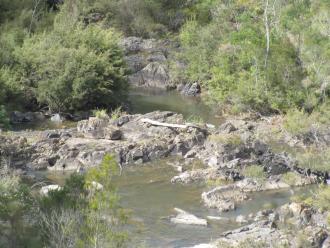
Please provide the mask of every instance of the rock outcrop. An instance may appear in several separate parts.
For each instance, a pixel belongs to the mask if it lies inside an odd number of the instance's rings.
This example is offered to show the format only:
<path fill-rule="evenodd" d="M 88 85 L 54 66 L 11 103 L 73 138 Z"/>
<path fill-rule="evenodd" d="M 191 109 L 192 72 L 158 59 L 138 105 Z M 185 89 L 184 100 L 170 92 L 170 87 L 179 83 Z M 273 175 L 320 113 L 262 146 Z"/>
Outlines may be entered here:
<path fill-rule="evenodd" d="M 171 43 L 167 41 L 158 41 L 154 39 L 144 39 L 136 37 L 128 37 L 123 39 L 122 45 L 126 53 L 126 57 L 125 58 L 131 74 L 129 77 L 129 83 L 136 86 L 151 87 L 165 89 L 172 88 L 171 83 L 169 70 L 168 65 L 168 60 L 169 52 L 171 49 Z"/>
<path fill-rule="evenodd" d="M 312 208 L 299 203 L 290 203 L 292 204 L 287 204 L 275 210 L 263 211 L 262 218 L 252 223 L 230 231 L 224 232 L 218 240 L 210 244 L 203 244 L 200 246 L 193 246 L 196 247 L 208 247 L 212 248 L 221 247 L 263 247 L 267 248 L 280 247 L 291 247 L 295 248 L 302 247 L 311 247 L 322 248 L 328 247 L 329 241 L 328 224 L 319 219 L 326 219 L 325 217 L 326 213 L 322 213 Z"/>
<path fill-rule="evenodd" d="M 194 147 L 203 144 L 207 135 L 204 131 L 204 127 L 198 128 L 194 127 L 180 128 L 153 125 L 142 121 L 144 119 L 148 119 L 163 123 L 184 124 L 183 116 L 172 112 L 154 112 L 143 115 L 128 115 L 122 116 L 116 120 L 93 118 L 79 122 L 77 129 L 65 130 L 59 130 L 40 132 L 28 132 L 26 135 L 34 136 L 32 141 L 28 143 L 25 138 L 10 138 L 2 137 L 5 143 L 13 143 L 12 146 L 3 145 L 8 151 L 5 153 L 10 157 L 14 158 L 15 165 L 19 165 L 23 168 L 38 169 L 63 170 L 77 170 L 78 168 L 94 166 L 99 164 L 102 160 L 105 154 L 111 154 L 115 156 L 117 160 L 121 165 L 128 164 L 137 164 L 146 162 L 171 155 L 178 155 L 183 156 Z"/>

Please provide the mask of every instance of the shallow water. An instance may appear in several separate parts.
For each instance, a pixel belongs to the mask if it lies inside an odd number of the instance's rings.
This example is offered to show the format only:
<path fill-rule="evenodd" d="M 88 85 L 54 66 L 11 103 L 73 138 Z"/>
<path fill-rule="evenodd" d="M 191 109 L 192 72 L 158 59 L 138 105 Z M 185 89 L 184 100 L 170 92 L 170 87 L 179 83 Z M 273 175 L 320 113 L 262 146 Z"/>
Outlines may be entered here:
<path fill-rule="evenodd" d="M 197 117 L 202 119 L 205 122 L 217 125 L 222 121 L 221 117 L 217 115 L 214 109 L 202 102 L 202 100 L 198 97 L 185 97 L 181 95 L 176 91 L 167 91 L 156 89 L 131 88 L 129 96 L 129 99 L 133 113 L 146 113 L 158 110 L 165 111 L 171 111 L 183 114 L 186 119 L 193 119 Z"/>
<path fill-rule="evenodd" d="M 18 124 L 15 124 L 11 126 L 11 131 L 20 131 L 31 130 L 35 131 L 35 130 L 39 131 L 50 130 L 59 129 L 76 127 L 77 123 L 72 121 L 54 122 L 49 119 L 46 119 L 46 120 L 31 122 L 22 123 Z"/>
<path fill-rule="evenodd" d="M 252 195 L 252 200 L 246 202 L 240 205 L 236 210 L 225 213 L 219 213 L 217 210 L 204 207 L 201 201 L 201 193 L 207 190 L 206 186 L 202 184 L 193 184 L 187 185 L 175 184 L 171 184 L 170 180 L 174 175 L 179 174 L 167 163 L 171 160 L 175 160 L 175 158 L 156 161 L 144 165 L 127 167 L 123 171 L 122 175 L 118 177 L 114 180 L 121 198 L 120 202 L 123 207 L 132 211 L 131 220 L 133 227 L 129 229 L 131 241 L 130 247 L 136 247 L 143 245 L 142 247 L 184 247 L 212 241 L 220 237 L 221 233 L 235 228 L 240 226 L 235 222 L 236 217 L 241 214 L 245 216 L 263 209 L 277 207 L 289 202 L 291 196 L 310 191 L 309 187 L 256 193 Z M 182 225 L 177 225 L 170 223 L 167 217 L 174 214 L 173 207 L 180 208 L 202 218 L 209 216 L 219 216 L 229 218 L 229 221 L 209 221 L 209 226 L 205 227 Z M 62 184 L 67 174 L 56 172 L 52 172 L 47 175 L 49 181 Z"/>

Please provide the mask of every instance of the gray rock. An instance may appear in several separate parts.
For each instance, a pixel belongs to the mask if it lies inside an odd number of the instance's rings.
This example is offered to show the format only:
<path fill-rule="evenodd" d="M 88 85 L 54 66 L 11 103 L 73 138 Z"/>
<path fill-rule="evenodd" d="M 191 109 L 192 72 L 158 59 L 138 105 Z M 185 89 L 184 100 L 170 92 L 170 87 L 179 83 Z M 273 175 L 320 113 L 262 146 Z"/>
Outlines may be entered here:
<path fill-rule="evenodd" d="M 170 83 L 169 79 L 170 79 L 167 66 L 158 62 L 154 62 L 150 63 L 144 68 L 140 71 L 134 74 L 129 77 L 129 82 L 132 84 L 145 87 L 154 87 L 158 88 L 167 89 L 167 88 Z"/>

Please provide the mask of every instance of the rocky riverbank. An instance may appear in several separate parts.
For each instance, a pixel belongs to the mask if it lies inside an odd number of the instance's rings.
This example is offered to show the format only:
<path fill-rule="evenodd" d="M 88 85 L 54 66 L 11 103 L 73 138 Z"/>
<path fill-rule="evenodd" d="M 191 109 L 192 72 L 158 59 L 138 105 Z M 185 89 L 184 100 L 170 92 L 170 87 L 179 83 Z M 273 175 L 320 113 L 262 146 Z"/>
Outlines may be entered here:
<path fill-rule="evenodd" d="M 121 167 L 140 164 L 171 156 L 178 156 L 186 163 L 173 166 L 179 168 L 180 173 L 172 179 L 172 183 L 216 182 L 219 184 L 201 194 L 201 199 L 206 208 L 216 208 L 219 212 L 235 210 L 237 206 L 251 199 L 252 193 L 269 190 L 274 190 L 323 182 L 328 179 L 328 173 L 302 168 L 295 158 L 284 152 L 275 152 L 267 141 L 271 129 L 272 121 L 261 119 L 229 119 L 219 127 L 205 124 L 187 123 L 182 115 L 172 112 L 163 112 L 157 111 L 152 113 L 131 115 L 123 114 L 116 119 L 91 117 L 87 120 L 79 121 L 76 128 L 56 130 L 4 133 L 0 136 L 1 140 L 0 151 L 2 162 L 6 162 L 9 166 L 23 172 L 31 170 L 77 170 L 82 171 L 100 163 L 105 154 L 111 154 L 116 157 L 118 163 Z M 278 219 L 282 219 L 284 208 L 288 208 L 295 222 L 302 218 L 301 213 L 308 211 L 308 220 L 300 231 L 302 235 L 307 232 L 310 236 L 308 240 L 317 247 L 324 243 L 327 237 L 326 224 L 321 227 L 313 220 L 314 216 L 321 218 L 317 210 L 301 205 L 301 211 L 292 213 L 292 205 L 267 213 L 261 213 L 253 219 L 244 217 L 239 220 L 240 223 L 251 222 L 248 226 L 224 234 L 218 242 L 226 242 L 234 246 L 245 239 L 254 239 L 257 235 L 262 242 L 279 239 L 288 241 L 289 247 L 296 247 L 294 242 L 299 242 L 286 233 L 287 229 L 282 228 Z M 265 177 L 261 179 L 245 175 L 244 170 L 252 166 L 261 168 L 264 173 Z M 198 168 L 188 164 L 200 163 Z M 290 173 L 291 179 L 286 176 Z"/>
<path fill-rule="evenodd" d="M 273 210 L 266 210 L 258 212 L 255 216 L 250 216 L 252 219 L 249 224 L 234 230 L 223 233 L 218 240 L 210 244 L 202 244 L 193 247 L 195 248 L 210 248 L 243 247 L 290 247 L 294 248 L 303 247 L 317 247 L 326 248 L 330 246 L 330 239 L 328 231 L 327 214 L 329 213 L 322 212 L 300 203 L 292 203 L 281 206 L 280 208 Z"/>

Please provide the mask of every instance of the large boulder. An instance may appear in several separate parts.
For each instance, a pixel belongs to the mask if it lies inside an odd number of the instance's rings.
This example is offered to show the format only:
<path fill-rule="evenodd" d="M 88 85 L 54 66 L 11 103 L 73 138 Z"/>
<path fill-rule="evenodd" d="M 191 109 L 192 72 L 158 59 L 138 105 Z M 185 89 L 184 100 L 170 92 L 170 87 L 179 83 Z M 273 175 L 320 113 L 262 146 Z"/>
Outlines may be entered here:
<path fill-rule="evenodd" d="M 145 67 L 140 71 L 130 76 L 129 77 L 129 81 L 130 83 L 138 86 L 151 87 L 155 87 L 160 88 L 167 89 L 169 84 L 170 84 L 169 79 L 170 79 L 167 66 L 158 62 L 151 62 Z"/>
<path fill-rule="evenodd" d="M 24 113 L 17 111 L 15 111 L 11 113 L 9 117 L 10 117 L 10 122 L 14 124 L 30 122 L 39 121 L 45 120 L 45 116 L 43 113 L 39 112 L 28 112 Z"/>

